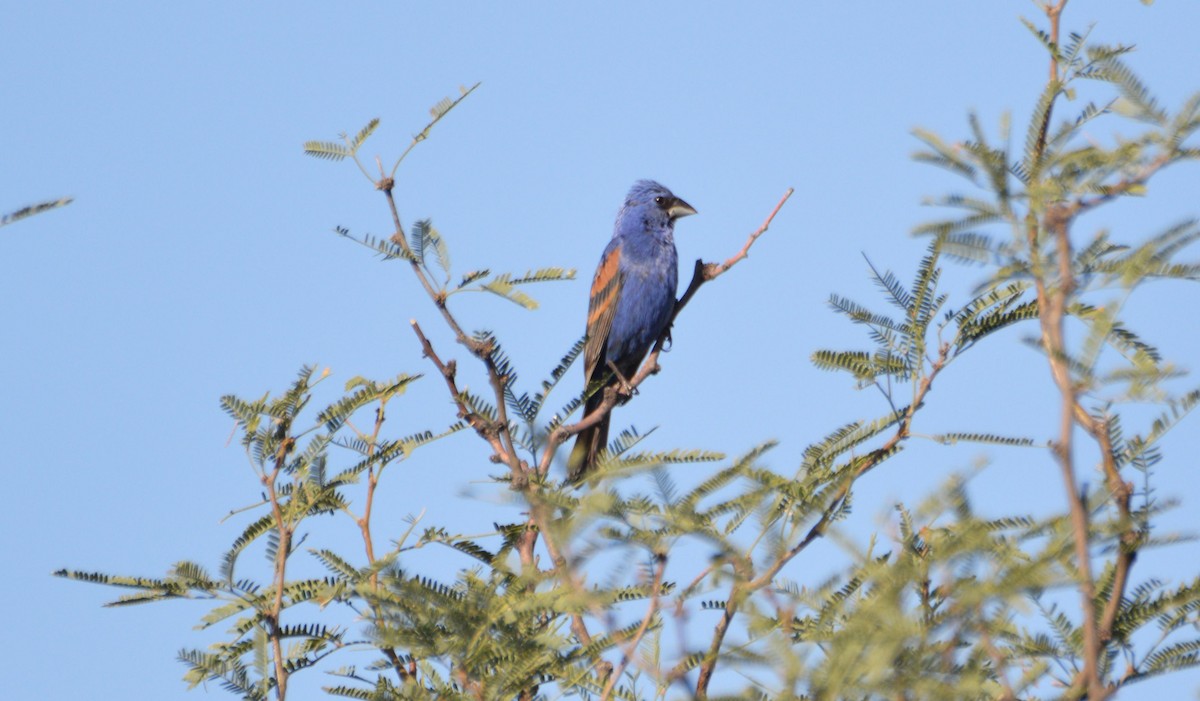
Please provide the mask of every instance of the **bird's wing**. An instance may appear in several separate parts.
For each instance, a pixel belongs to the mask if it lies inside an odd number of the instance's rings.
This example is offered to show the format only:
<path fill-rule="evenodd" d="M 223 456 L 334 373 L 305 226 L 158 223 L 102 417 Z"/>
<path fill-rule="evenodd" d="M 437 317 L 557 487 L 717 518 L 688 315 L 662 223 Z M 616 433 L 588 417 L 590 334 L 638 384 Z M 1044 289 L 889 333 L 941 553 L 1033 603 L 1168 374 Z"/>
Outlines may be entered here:
<path fill-rule="evenodd" d="M 591 288 L 588 317 L 586 328 L 587 338 L 584 349 L 585 375 L 591 381 L 598 366 L 602 364 L 606 346 L 609 337 L 618 303 L 623 277 L 620 271 L 620 244 L 615 242 L 606 251 L 595 274 Z"/>

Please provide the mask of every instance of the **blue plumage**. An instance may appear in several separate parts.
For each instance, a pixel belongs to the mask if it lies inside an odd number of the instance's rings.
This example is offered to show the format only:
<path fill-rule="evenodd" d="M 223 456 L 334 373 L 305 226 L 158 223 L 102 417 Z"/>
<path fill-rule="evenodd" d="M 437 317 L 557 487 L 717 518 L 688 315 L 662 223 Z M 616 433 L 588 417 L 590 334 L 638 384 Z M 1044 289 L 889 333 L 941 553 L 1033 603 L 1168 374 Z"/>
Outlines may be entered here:
<path fill-rule="evenodd" d="M 612 370 L 627 380 L 635 374 L 642 360 L 665 330 L 674 308 L 677 288 L 678 262 L 673 236 L 675 219 L 695 213 L 695 209 L 656 182 L 642 179 L 633 185 L 617 215 L 613 236 L 603 254 L 592 284 L 584 356 L 584 370 L 589 384 L 608 379 L 609 384 L 621 381 Z M 600 452 L 607 443 L 609 417 L 605 416 L 599 423 L 579 433 L 567 463 L 571 479 L 577 480 L 593 467 Z M 584 417 L 596 410 L 603 398 L 603 391 L 597 391 L 586 401 Z"/>

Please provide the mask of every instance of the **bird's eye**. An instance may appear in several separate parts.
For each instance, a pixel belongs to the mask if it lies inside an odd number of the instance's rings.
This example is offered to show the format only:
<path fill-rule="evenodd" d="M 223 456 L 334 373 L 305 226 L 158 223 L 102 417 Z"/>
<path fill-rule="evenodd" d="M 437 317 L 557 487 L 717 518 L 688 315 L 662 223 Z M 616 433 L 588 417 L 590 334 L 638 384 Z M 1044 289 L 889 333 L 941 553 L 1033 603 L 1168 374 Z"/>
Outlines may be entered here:
<path fill-rule="evenodd" d="M 661 196 L 657 196 L 654 200 L 656 204 L 663 204 L 664 200 L 665 199 Z"/>

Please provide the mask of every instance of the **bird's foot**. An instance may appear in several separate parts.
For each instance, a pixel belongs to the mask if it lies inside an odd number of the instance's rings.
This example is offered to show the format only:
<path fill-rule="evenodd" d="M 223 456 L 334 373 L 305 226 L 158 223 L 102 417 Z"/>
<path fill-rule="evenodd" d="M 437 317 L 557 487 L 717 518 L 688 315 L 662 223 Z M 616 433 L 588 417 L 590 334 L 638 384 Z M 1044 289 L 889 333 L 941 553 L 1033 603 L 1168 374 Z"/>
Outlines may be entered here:
<path fill-rule="evenodd" d="M 608 366 L 614 374 L 618 382 L 617 389 L 620 396 L 626 401 L 630 398 L 635 395 L 637 391 L 624 376 L 614 363 L 610 359 Z"/>

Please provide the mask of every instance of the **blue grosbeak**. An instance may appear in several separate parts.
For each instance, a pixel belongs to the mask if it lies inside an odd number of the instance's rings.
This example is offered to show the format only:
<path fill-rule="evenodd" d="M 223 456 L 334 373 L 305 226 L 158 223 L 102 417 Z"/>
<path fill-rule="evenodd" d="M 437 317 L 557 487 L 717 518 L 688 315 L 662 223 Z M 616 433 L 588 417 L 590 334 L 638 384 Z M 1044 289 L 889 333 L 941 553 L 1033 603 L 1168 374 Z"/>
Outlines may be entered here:
<path fill-rule="evenodd" d="M 589 388 L 601 382 L 608 386 L 627 381 L 635 375 L 643 359 L 669 324 L 676 300 L 678 265 L 673 236 L 675 219 L 696 213 L 695 209 L 657 182 L 641 179 L 633 185 L 617 215 L 613 236 L 602 256 L 591 287 L 584 353 L 584 371 Z M 595 425 L 580 432 L 568 460 L 569 480 L 578 481 L 595 466 L 599 454 L 607 445 L 610 416 L 606 415 Z M 585 404 L 584 419 L 596 411 L 603 400 L 604 390 L 600 388 L 590 395 Z"/>

